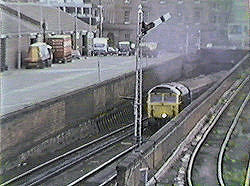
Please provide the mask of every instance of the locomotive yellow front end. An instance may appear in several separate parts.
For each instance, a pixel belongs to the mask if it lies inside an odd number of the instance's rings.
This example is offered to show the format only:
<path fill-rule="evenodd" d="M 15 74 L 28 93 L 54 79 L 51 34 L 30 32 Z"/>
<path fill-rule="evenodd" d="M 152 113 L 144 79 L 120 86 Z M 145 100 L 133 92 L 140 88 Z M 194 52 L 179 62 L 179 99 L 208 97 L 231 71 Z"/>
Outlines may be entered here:
<path fill-rule="evenodd" d="M 158 85 L 149 90 L 147 100 L 147 110 L 149 125 L 152 125 L 161 126 L 166 123 L 171 119 L 178 115 L 183 109 L 187 104 L 187 100 L 188 100 L 190 96 L 190 92 L 188 88 L 179 83 L 177 83 L 171 82 L 173 83 Z"/>
<path fill-rule="evenodd" d="M 151 93 L 148 98 L 148 118 L 163 119 L 169 119 L 175 117 L 179 112 L 179 106 L 180 104 L 178 95 L 174 93 Z"/>

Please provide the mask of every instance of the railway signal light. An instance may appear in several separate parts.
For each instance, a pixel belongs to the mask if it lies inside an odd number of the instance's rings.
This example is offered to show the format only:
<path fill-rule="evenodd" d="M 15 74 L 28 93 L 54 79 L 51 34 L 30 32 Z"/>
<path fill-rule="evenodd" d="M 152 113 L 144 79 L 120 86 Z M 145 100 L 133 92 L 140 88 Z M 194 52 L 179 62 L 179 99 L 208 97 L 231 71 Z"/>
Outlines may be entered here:
<path fill-rule="evenodd" d="M 165 22 L 171 18 L 171 17 L 170 13 L 166 13 L 168 14 L 163 15 L 159 18 L 154 21 L 147 24 L 143 21 L 142 23 L 142 27 L 141 31 L 143 36 L 147 34 L 147 32 L 153 28 L 157 27 L 159 25 L 164 22 Z"/>

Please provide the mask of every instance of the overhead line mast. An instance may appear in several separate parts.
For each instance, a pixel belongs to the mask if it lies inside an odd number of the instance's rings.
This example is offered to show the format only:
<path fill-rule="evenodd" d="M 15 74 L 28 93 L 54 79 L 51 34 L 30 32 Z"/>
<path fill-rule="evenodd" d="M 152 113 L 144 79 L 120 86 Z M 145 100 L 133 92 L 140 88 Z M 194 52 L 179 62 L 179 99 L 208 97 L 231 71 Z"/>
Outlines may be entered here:
<path fill-rule="evenodd" d="M 135 141 L 138 145 L 139 147 L 142 143 L 142 85 L 143 81 L 142 64 L 141 60 L 142 56 L 141 43 L 142 38 L 147 34 L 147 32 L 153 28 L 157 27 L 157 26 L 171 18 L 171 15 L 168 13 L 162 16 L 156 20 L 147 24 L 144 22 L 143 17 L 142 5 L 139 5 L 138 10 L 138 22 L 137 27 L 136 48 L 136 69 L 135 96 L 134 105 L 135 125 L 135 129 L 134 133 L 135 137 Z"/>

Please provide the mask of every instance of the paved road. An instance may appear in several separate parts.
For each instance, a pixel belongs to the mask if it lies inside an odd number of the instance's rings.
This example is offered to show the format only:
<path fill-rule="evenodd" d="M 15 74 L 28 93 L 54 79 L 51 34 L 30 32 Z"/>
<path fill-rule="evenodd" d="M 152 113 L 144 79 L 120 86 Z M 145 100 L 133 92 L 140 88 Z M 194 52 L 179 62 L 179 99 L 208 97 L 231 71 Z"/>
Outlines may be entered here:
<path fill-rule="evenodd" d="M 85 87 L 98 83 L 98 82 L 113 78 L 125 73 L 133 71 L 135 68 L 135 57 L 133 56 L 126 57 L 122 56 L 108 56 L 106 57 L 91 57 L 87 59 L 74 60 L 72 63 L 64 64 L 53 64 L 52 68 L 40 69 L 31 69 L 13 70 L 7 71 L 1 74 L 1 115 L 4 115 L 42 101 Z M 171 59 L 180 55 L 178 54 L 169 53 L 162 55 L 157 58 L 143 59 L 143 65 L 145 66 L 150 65 Z M 100 77 L 98 71 L 98 60 L 100 65 Z"/>

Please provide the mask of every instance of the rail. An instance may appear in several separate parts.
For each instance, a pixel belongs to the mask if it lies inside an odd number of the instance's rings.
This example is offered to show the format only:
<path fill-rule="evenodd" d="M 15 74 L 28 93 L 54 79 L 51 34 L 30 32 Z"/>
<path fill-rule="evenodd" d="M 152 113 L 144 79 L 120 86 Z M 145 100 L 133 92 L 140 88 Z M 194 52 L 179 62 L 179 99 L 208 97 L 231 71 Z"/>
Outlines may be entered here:
<path fill-rule="evenodd" d="M 73 182 L 68 185 L 69 186 L 73 186 L 79 183 L 92 175 L 96 173 L 105 167 L 111 164 L 118 159 L 124 155 L 130 152 L 138 146 L 136 145 L 131 146 L 129 149 L 128 149 L 119 154 L 112 158 L 108 161 L 101 165 L 95 169 L 86 174 Z"/>
<path fill-rule="evenodd" d="M 31 169 L 24 173 L 11 179 L 6 182 L 2 183 L 1 186 L 4 186 L 12 183 L 17 181 L 22 178 L 38 170 L 55 162 L 72 154 L 77 152 L 78 151 L 82 150 L 82 149 L 94 144 L 110 137 L 115 134 L 116 134 L 133 126 L 134 126 L 134 123 L 133 123 L 131 124 L 130 124 L 117 130 L 110 133 L 92 141 L 74 149 L 61 155 L 46 162 L 38 166 Z"/>
<path fill-rule="evenodd" d="M 250 92 L 249 92 L 243 103 L 237 113 L 236 117 L 235 117 L 233 122 L 230 128 L 222 145 L 220 150 L 218 162 L 217 168 L 218 166 L 218 179 L 221 186 L 225 186 L 225 185 L 222 174 L 222 162 L 225 150 L 233 131 L 235 127 L 238 122 L 240 116 L 243 110 L 248 102 L 250 96 Z"/>
<path fill-rule="evenodd" d="M 224 104 L 222 108 L 212 121 L 209 127 L 205 132 L 201 139 L 198 143 L 191 157 L 188 165 L 187 176 L 187 181 L 189 186 L 192 186 L 192 178 L 191 180 L 192 175 L 192 171 L 195 158 L 198 152 L 208 135 L 219 119 L 220 117 L 226 109 L 230 104 L 235 97 L 244 86 L 247 82 L 249 79 L 249 75 L 248 77 L 244 79 L 242 83 L 239 85 L 237 89 L 225 104 Z"/>

